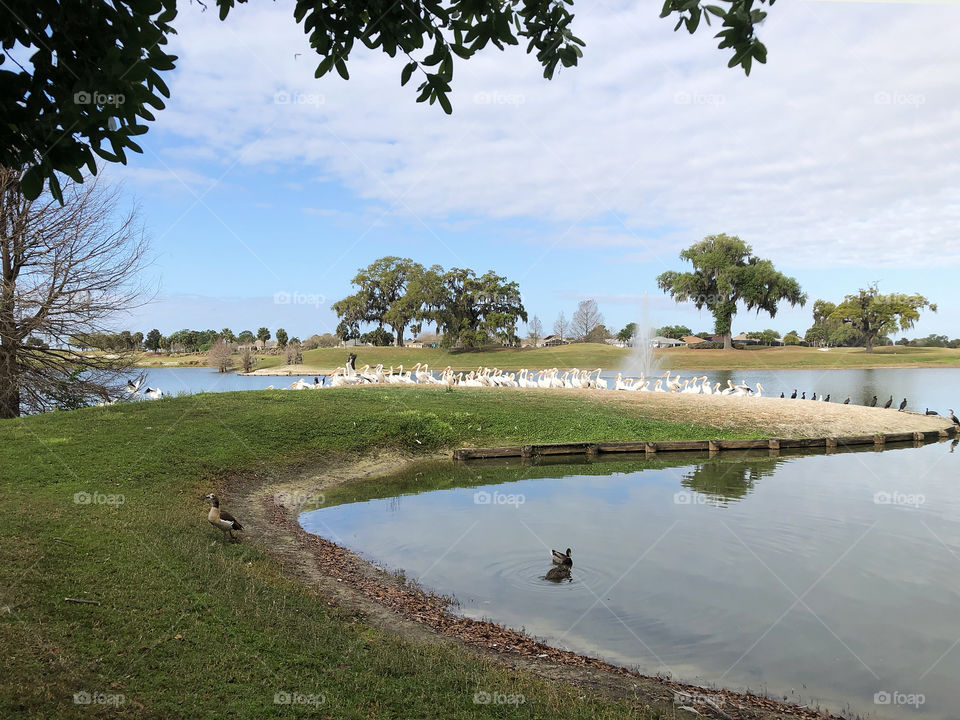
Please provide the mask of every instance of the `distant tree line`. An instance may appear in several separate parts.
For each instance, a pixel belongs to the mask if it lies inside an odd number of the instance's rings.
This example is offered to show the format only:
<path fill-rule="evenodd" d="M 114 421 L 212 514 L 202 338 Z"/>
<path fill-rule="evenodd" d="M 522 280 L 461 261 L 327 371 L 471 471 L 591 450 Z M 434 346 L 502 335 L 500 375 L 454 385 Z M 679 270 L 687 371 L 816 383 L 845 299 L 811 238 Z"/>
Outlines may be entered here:
<path fill-rule="evenodd" d="M 204 330 L 184 329 L 165 335 L 155 328 L 146 333 L 126 331 L 115 333 L 76 333 L 69 338 L 70 346 L 82 351 L 91 350 L 116 351 L 145 350 L 155 352 L 207 352 L 215 342 L 226 343 L 233 351 L 239 347 L 252 346 L 258 342 L 264 344 L 275 336 L 267 327 L 260 327 L 255 334 L 251 329 L 235 333 L 230 328 Z M 296 337 L 289 337 L 284 328 L 278 328 L 275 333 L 278 350 L 283 350 L 290 344 L 298 344 L 302 350 L 337 346 L 342 342 L 338 336 L 328 333 L 312 335 L 302 342 Z M 31 338 L 33 344 L 43 343 L 39 338 Z"/>
<path fill-rule="evenodd" d="M 517 283 L 490 271 L 478 276 L 471 269 L 453 268 L 447 271 L 437 264 L 428 268 L 407 258 L 388 256 L 360 269 L 351 282 L 358 291 L 332 304 L 339 320 L 336 334 L 345 340 L 356 340 L 374 345 L 402 345 L 408 328 L 416 337 L 428 325 L 435 325 L 443 346 L 476 348 L 492 344 L 507 346 L 518 345 L 517 322 L 527 319 Z"/>

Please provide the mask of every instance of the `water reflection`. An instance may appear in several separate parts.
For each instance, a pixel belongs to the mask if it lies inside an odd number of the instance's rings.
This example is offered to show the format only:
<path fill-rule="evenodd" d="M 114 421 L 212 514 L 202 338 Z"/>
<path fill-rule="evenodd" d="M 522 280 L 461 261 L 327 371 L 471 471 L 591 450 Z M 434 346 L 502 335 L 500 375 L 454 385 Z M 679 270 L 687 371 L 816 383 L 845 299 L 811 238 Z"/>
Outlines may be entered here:
<path fill-rule="evenodd" d="M 300 516 L 304 528 L 335 539 L 385 566 L 401 569 L 424 586 L 458 598 L 457 612 L 523 629 L 556 645 L 646 671 L 735 688 L 764 689 L 811 704 L 894 718 L 872 702 L 875 693 L 899 691 L 925 694 L 926 702 L 911 717 L 940 720 L 956 717 L 956 677 L 960 676 L 960 551 L 960 454 L 957 441 L 910 447 L 806 456 L 799 452 L 722 454 L 716 457 L 664 456 L 612 459 L 569 465 L 492 462 L 464 466 L 438 462 L 402 476 L 398 484 L 413 494 L 331 507 Z M 574 569 L 549 567 L 550 547 L 572 545 L 577 555 Z M 518 504 L 476 503 L 479 493 L 525 498 Z M 706 501 L 677 501 L 680 492 Z M 365 500 L 362 482 L 355 487 L 357 499 Z"/>
<path fill-rule="evenodd" d="M 747 457 L 741 456 L 734 459 L 728 458 L 720 458 L 696 466 L 682 475 L 681 483 L 685 488 L 709 497 L 722 503 L 740 500 L 753 491 L 755 483 L 763 478 L 772 476 L 780 464 L 786 460 L 776 457 Z"/>
<path fill-rule="evenodd" d="M 556 566 L 547 571 L 544 579 L 554 583 L 568 582 L 572 580 L 571 575 L 571 568 L 568 566 Z"/>

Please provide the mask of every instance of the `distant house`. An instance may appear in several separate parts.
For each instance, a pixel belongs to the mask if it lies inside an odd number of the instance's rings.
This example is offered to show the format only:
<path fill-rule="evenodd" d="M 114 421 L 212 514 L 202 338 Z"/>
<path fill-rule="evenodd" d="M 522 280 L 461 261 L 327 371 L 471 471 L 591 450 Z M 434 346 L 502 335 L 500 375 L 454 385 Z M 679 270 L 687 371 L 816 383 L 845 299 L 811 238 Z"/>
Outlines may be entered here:
<path fill-rule="evenodd" d="M 277 346 L 277 341 L 273 340 L 269 340 L 265 342 L 261 340 L 257 340 L 255 344 L 256 349 L 259 351 L 275 349 Z"/>
<path fill-rule="evenodd" d="M 568 344 L 570 343 L 570 340 L 555 334 L 545 336 L 542 340 L 541 345 L 544 346 L 556 346 Z"/>
<path fill-rule="evenodd" d="M 705 342 L 707 341 L 698 336 L 689 335 L 682 338 L 683 342 L 688 346 L 695 345 Z"/>
<path fill-rule="evenodd" d="M 755 345 L 766 344 L 761 339 L 748 337 L 745 333 L 742 333 L 732 338 L 733 342 L 749 345 Z M 777 345 L 784 345 L 782 338 L 776 338 L 772 344 Z"/>
<path fill-rule="evenodd" d="M 681 340 L 678 340 L 661 336 L 654 336 L 650 341 L 653 348 L 665 348 L 686 346 L 685 342 Z"/>

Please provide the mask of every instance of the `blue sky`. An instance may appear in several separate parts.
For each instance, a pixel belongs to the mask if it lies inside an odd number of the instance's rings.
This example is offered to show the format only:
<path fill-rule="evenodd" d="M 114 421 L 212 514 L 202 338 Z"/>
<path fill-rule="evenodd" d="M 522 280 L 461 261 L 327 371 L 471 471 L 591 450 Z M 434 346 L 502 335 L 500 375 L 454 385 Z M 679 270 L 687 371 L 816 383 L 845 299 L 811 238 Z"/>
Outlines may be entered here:
<path fill-rule="evenodd" d="M 587 41 L 583 66 L 545 82 L 534 59 L 516 51 L 486 53 L 456 67 L 453 117 L 414 101 L 413 87 L 399 88 L 400 62 L 360 50 L 351 61 L 351 80 L 313 79 L 314 58 L 286 2 L 238 6 L 226 23 L 190 4 L 181 9 L 172 50 L 181 58 L 168 80 L 173 98 L 144 139 L 144 154 L 103 173 L 138 203 L 155 255 L 148 274 L 158 289 L 155 301 L 126 320 L 134 329 L 197 327 L 252 329 L 264 325 L 302 337 L 336 328 L 329 304 L 348 293 L 355 270 L 384 255 L 408 256 L 421 263 L 494 270 L 520 283 L 526 308 L 549 328 L 560 309 L 571 315 L 579 299 L 595 297 L 613 331 L 640 316 L 640 297 L 647 292 L 652 325 L 683 323 L 698 331 L 712 328 L 710 314 L 674 304 L 655 288 L 656 274 L 680 267 L 679 250 L 713 232 L 735 233 L 799 281 L 812 298 L 838 298 L 876 280 L 884 291 L 924 292 L 941 310 L 924 316 L 910 336 L 937 332 L 960 337 L 955 277 L 960 258 L 960 112 L 952 68 L 960 68 L 960 51 L 950 33 L 960 19 L 960 6 L 805 2 L 775 7 L 761 35 L 771 49 L 769 62 L 744 79 L 705 36 L 682 36 L 645 4 L 600 1 L 578 5 L 577 33 Z M 807 309 L 784 308 L 776 319 L 740 312 L 733 329 L 806 329 L 812 320 Z"/>

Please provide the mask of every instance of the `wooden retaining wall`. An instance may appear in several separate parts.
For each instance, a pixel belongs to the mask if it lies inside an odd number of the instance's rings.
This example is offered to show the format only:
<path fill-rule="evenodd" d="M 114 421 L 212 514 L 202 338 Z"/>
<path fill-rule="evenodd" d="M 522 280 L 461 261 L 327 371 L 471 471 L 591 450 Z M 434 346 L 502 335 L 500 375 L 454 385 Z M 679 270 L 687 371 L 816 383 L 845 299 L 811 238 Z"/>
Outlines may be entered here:
<path fill-rule="evenodd" d="M 453 456 L 455 460 L 520 457 L 527 458 L 562 455 L 593 455 L 613 453 L 647 453 L 687 451 L 712 452 L 735 450 L 767 450 L 821 448 L 827 449 L 854 446 L 873 445 L 881 447 L 887 444 L 911 442 L 919 444 L 946 439 L 957 434 L 956 426 L 952 424 L 938 430 L 839 437 L 804 438 L 775 438 L 760 440 L 645 441 L 587 443 L 545 443 L 516 446 L 485 448 L 462 448 L 454 451 Z"/>

